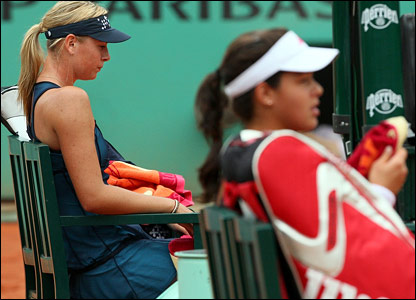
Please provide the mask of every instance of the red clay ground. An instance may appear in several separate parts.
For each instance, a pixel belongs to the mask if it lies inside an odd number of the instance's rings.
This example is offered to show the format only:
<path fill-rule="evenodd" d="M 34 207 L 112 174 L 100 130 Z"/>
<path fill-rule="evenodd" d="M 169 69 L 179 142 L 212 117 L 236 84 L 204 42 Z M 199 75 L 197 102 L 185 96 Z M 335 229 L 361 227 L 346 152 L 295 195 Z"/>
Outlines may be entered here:
<path fill-rule="evenodd" d="M 2 221 L 1 226 L 1 299 L 25 299 L 25 285 L 23 261 L 20 243 L 19 231 L 17 222 L 3 223 Z"/>

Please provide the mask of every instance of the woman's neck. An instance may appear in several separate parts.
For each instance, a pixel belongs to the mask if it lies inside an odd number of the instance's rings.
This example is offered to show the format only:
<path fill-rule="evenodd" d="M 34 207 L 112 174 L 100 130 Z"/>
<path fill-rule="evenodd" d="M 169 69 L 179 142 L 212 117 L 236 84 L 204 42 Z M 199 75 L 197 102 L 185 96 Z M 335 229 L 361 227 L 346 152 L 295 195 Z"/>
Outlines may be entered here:
<path fill-rule="evenodd" d="M 259 120 L 254 120 L 254 119 L 250 121 L 245 123 L 244 125 L 245 129 L 249 129 L 261 131 L 268 131 L 275 130 L 286 129 L 277 122 L 268 121 L 267 119 Z"/>
<path fill-rule="evenodd" d="M 60 87 L 67 86 L 71 86 L 75 83 L 72 79 L 72 75 L 69 71 L 69 67 L 64 64 L 65 63 L 60 63 L 55 61 L 48 55 L 45 61 L 43 68 L 38 77 L 38 81 L 49 81 L 59 85 Z"/>

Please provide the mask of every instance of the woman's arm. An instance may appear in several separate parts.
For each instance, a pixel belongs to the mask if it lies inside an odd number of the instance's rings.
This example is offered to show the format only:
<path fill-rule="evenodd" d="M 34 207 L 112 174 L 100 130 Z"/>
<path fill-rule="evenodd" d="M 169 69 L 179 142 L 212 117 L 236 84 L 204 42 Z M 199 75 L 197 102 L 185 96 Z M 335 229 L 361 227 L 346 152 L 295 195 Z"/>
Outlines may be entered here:
<path fill-rule="evenodd" d="M 58 137 L 60 149 L 80 203 L 86 211 L 101 214 L 151 213 L 159 212 L 164 213 L 168 213 L 172 211 L 176 202 L 171 199 L 138 194 L 128 190 L 118 187 L 104 184 L 98 159 L 95 146 L 94 128 L 95 124 L 88 96 L 82 89 L 75 87 L 64 87 L 59 93 L 59 101 L 55 101 L 53 111 L 50 115 L 52 127 Z M 192 212 L 182 205 L 178 208 L 178 212 Z"/>

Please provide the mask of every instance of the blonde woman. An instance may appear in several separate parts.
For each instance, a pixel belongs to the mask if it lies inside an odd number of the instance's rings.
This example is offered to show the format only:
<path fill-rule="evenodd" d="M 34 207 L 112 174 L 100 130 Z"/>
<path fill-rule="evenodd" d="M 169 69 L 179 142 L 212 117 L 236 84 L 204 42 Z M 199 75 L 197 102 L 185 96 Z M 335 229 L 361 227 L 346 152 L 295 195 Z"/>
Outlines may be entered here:
<path fill-rule="evenodd" d="M 108 18 L 106 9 L 89 1 L 63 1 L 57 3 L 45 14 L 40 23 L 31 27 L 25 35 L 21 50 L 21 74 L 18 82 L 20 94 L 28 122 L 28 134 L 34 140 L 47 144 L 50 148 L 59 207 L 61 215 L 121 214 L 134 213 L 187 213 L 191 211 L 175 200 L 138 194 L 106 183 L 108 175 L 103 172 L 110 160 L 124 160 L 122 156 L 106 141 L 95 122 L 87 92 L 73 84 L 78 80 L 93 80 L 111 57 L 106 44 L 124 42 L 131 37 L 112 27 Z M 76 298 L 118 299 L 133 298 L 155 298 L 175 280 L 176 272 L 169 255 L 167 241 L 151 239 L 140 226 L 98 226 L 100 227 L 67 228 L 64 232 L 68 266 L 71 272 L 71 297 Z M 45 34 L 47 41 L 47 55 L 45 59 L 38 40 L 39 34 Z M 192 227 L 182 223 L 182 232 L 192 233 Z"/>

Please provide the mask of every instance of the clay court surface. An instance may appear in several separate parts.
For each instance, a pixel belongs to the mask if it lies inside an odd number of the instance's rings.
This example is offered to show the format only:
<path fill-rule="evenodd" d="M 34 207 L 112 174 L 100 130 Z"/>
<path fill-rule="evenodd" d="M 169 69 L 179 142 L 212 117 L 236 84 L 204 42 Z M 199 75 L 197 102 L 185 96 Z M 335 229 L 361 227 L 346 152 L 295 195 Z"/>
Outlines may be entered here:
<path fill-rule="evenodd" d="M 25 299 L 25 290 L 24 271 L 22 254 L 20 244 L 19 230 L 17 222 L 2 222 L 1 225 L 1 299 Z"/>

